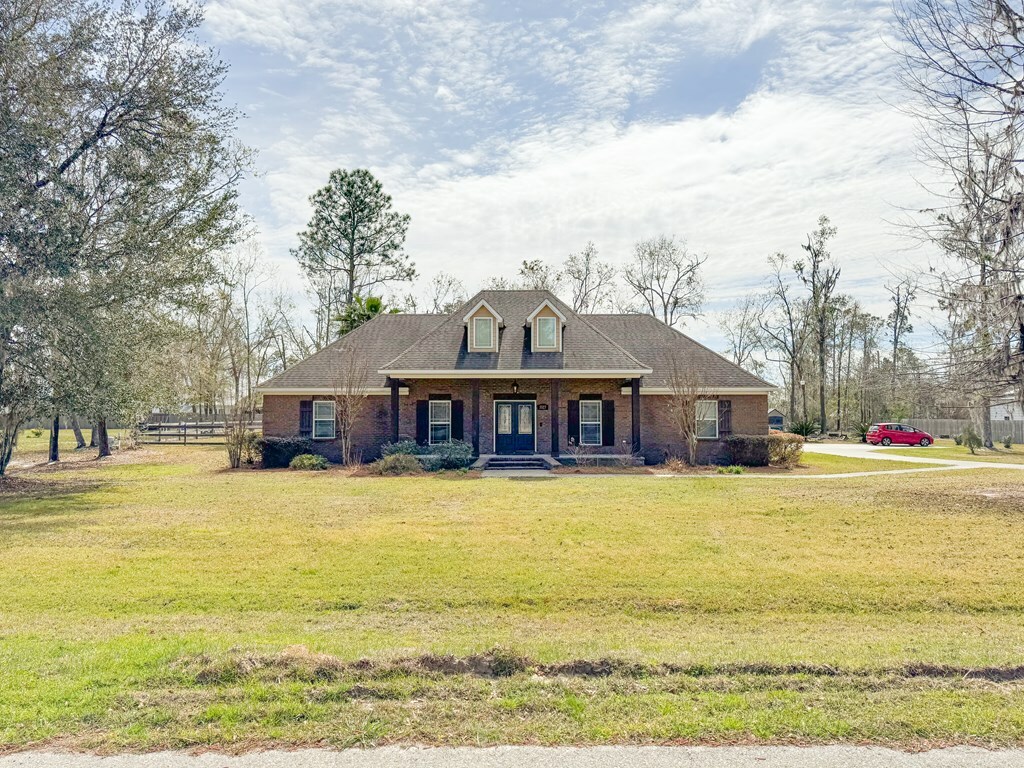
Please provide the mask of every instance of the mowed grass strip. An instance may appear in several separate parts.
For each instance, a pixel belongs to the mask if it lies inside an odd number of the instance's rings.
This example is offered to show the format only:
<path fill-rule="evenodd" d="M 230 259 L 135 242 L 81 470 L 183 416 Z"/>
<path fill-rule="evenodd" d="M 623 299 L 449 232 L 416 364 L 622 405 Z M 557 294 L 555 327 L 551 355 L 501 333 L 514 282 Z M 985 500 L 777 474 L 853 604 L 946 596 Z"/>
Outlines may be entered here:
<path fill-rule="evenodd" d="M 405 741 L 461 743 L 705 740 L 845 740 L 1013 743 L 1021 741 L 1021 682 L 896 674 L 914 664 L 1010 668 L 1024 659 L 1024 520 L 1019 478 L 1011 469 L 793 482 L 749 476 L 719 478 L 583 477 L 534 482 L 436 477 L 383 479 L 324 473 L 225 471 L 220 450 L 177 447 L 147 450 L 110 463 L 81 462 L 60 471 L 23 472 L 19 487 L 0 496 L 0 742 L 19 746 L 55 738 L 100 748 L 267 742 L 348 744 Z M 504 678 L 395 669 L 378 680 L 348 668 L 328 679 L 285 673 L 199 680 L 196 664 L 224 665 L 246 654 L 278 654 L 295 645 L 343 662 L 413 658 L 421 654 L 467 656 L 498 647 L 546 664 L 610 658 L 640 664 L 680 664 L 691 672 L 639 676 L 541 676 L 525 671 Z M 721 672 L 722 664 L 829 666 L 836 674 Z M 693 665 L 708 665 L 714 674 L 693 675 Z M 352 687 L 386 685 L 382 695 Z"/>
<path fill-rule="evenodd" d="M 926 448 L 886 448 L 886 454 L 913 456 L 913 457 L 990 462 L 1024 464 L 1024 446 L 1017 445 L 1007 448 L 998 443 L 994 449 L 981 448 L 972 454 L 968 447 L 962 445 L 958 446 L 953 440 L 941 439 Z M 1001 436 L 996 435 L 996 439 L 1000 440 Z"/>

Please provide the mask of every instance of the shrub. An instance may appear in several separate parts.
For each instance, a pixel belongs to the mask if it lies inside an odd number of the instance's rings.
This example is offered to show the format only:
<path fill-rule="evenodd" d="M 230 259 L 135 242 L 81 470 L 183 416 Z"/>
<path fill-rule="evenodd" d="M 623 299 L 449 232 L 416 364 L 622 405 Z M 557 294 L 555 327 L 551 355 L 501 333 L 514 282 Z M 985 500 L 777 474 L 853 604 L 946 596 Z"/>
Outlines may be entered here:
<path fill-rule="evenodd" d="M 1002 442 L 1003 446 L 1007 449 L 1011 449 L 1013 445 L 1013 435 L 1004 435 Z"/>
<path fill-rule="evenodd" d="M 370 473 L 383 476 L 396 476 L 423 473 L 423 468 L 419 460 L 411 455 L 403 453 L 394 453 L 386 456 L 368 465 L 367 469 Z"/>
<path fill-rule="evenodd" d="M 961 434 L 955 434 L 957 435 L 953 435 L 953 438 L 955 445 L 959 446 L 963 445 L 963 439 Z"/>
<path fill-rule="evenodd" d="M 724 439 L 725 447 L 730 464 L 746 466 L 767 466 L 770 460 L 769 445 L 769 435 L 731 435 Z"/>
<path fill-rule="evenodd" d="M 294 457 L 289 464 L 289 468 L 295 470 L 326 470 L 328 467 L 328 462 L 324 457 L 316 454 L 301 454 Z"/>
<path fill-rule="evenodd" d="M 33 428 L 28 430 L 29 435 L 34 438 L 38 438 L 42 436 L 43 430 L 39 428 Z"/>
<path fill-rule="evenodd" d="M 715 469 L 718 474 L 731 474 L 736 475 L 744 473 L 745 469 L 744 467 L 736 465 L 732 465 L 728 466 L 720 466 Z"/>
<path fill-rule="evenodd" d="M 262 465 L 266 468 L 280 468 L 289 466 L 292 459 L 301 454 L 307 454 L 316 453 L 316 447 L 312 440 L 307 438 L 291 437 L 263 437 L 258 440 L 258 448 L 262 457 Z"/>
<path fill-rule="evenodd" d="M 806 437 L 819 431 L 819 426 L 816 421 L 809 419 L 803 419 L 792 424 L 790 429 L 791 433 Z"/>
<path fill-rule="evenodd" d="M 803 445 L 805 441 L 804 437 L 798 434 L 781 432 L 769 435 L 768 441 L 769 463 L 776 466 L 791 468 L 796 466 L 802 456 Z"/>
<path fill-rule="evenodd" d="M 431 469 L 457 469 L 469 467 L 472 462 L 473 449 L 471 444 L 460 440 L 455 440 L 433 445 L 430 452 L 434 460 L 427 462 Z"/>
<path fill-rule="evenodd" d="M 969 449 L 971 454 L 975 454 L 976 450 L 982 447 L 983 443 L 981 438 L 973 426 L 974 425 L 968 424 L 960 435 L 963 444 Z"/>
<path fill-rule="evenodd" d="M 382 456 L 401 455 L 416 455 L 426 453 L 427 451 L 426 447 L 420 445 L 413 440 L 406 439 L 384 444 L 381 449 Z"/>
<path fill-rule="evenodd" d="M 854 427 L 854 432 L 862 443 L 866 442 L 866 437 L 872 422 L 861 422 Z"/>

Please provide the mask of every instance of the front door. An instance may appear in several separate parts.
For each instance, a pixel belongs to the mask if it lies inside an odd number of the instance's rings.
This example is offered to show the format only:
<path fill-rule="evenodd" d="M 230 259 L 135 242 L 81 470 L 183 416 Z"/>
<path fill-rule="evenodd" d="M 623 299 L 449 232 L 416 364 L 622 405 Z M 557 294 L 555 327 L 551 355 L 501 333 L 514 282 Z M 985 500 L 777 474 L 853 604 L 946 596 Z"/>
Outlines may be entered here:
<path fill-rule="evenodd" d="M 500 401 L 495 403 L 495 450 L 497 454 L 535 453 L 534 429 L 535 421 L 535 403 L 522 401 Z"/>

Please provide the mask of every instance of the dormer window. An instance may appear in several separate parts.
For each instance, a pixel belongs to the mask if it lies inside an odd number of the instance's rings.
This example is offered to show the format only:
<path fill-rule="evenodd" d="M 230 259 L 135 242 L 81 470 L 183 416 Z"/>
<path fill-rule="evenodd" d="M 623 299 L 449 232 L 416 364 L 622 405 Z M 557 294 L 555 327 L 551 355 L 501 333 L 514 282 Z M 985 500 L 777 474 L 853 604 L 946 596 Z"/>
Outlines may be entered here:
<path fill-rule="evenodd" d="M 489 350 L 494 348 L 494 319 L 489 316 L 478 316 L 473 318 L 472 331 L 473 338 L 472 345 L 474 349 L 483 350 Z"/>
<path fill-rule="evenodd" d="M 562 329 L 567 318 L 551 300 L 544 300 L 530 315 L 526 320 L 531 330 L 531 348 L 534 353 L 541 352 L 562 352 Z"/>
<path fill-rule="evenodd" d="M 557 350 L 557 329 L 558 319 L 555 317 L 537 317 L 537 348 L 540 350 Z"/>
<path fill-rule="evenodd" d="M 498 347 L 498 332 L 502 322 L 501 316 L 485 301 L 479 301 L 462 320 L 466 325 L 467 348 L 469 352 L 496 352 Z"/>

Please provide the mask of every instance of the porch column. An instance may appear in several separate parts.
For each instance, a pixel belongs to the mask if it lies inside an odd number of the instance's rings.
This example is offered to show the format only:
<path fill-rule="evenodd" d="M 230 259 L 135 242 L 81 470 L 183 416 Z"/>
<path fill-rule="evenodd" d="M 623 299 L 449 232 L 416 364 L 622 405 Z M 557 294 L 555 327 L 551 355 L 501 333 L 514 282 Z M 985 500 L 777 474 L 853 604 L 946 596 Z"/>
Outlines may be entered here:
<path fill-rule="evenodd" d="M 641 449 L 640 410 L 640 378 L 632 378 L 631 383 L 631 433 L 633 451 L 638 453 Z"/>
<path fill-rule="evenodd" d="M 471 439 L 474 453 L 478 456 L 480 455 L 480 380 L 472 380 L 471 387 Z"/>
<path fill-rule="evenodd" d="M 551 453 L 555 458 L 559 453 L 559 435 L 560 431 L 559 414 L 560 390 L 560 381 L 557 379 L 552 379 L 550 387 L 551 399 L 550 406 L 551 442 Z"/>
<path fill-rule="evenodd" d="M 391 411 L 391 442 L 397 442 L 399 439 L 399 410 L 400 394 L 399 396 L 400 381 L 393 379 L 389 379 L 390 387 Z"/>

